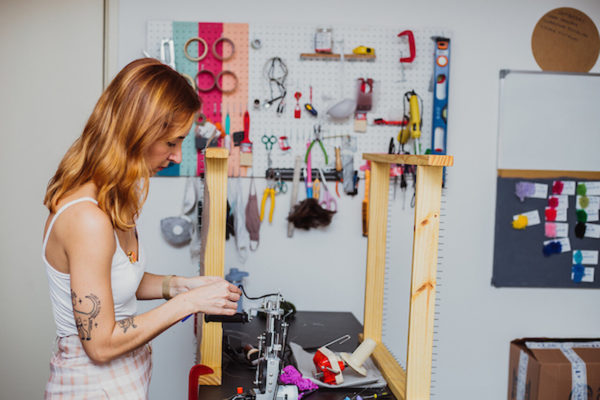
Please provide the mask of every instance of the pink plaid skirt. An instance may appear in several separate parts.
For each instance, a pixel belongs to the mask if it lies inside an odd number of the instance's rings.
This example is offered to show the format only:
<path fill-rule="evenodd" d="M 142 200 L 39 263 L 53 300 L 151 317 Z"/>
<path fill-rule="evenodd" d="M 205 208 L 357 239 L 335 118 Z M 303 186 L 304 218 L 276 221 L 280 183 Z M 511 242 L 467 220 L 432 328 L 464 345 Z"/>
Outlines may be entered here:
<path fill-rule="evenodd" d="M 96 364 L 87 356 L 77 335 L 58 338 L 58 350 L 50 360 L 50 377 L 46 386 L 45 399 L 138 399 L 143 400 L 147 399 L 152 367 L 151 354 L 151 346 L 147 344 L 105 364 Z"/>

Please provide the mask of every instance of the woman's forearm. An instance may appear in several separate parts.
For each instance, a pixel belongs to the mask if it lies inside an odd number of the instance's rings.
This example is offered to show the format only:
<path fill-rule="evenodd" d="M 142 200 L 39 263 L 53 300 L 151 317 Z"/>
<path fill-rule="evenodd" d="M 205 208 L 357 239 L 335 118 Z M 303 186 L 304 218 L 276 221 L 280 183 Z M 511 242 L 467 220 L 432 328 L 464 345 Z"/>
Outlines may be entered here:
<path fill-rule="evenodd" d="M 192 303 L 187 300 L 186 296 L 178 296 L 161 305 L 145 313 L 114 322 L 112 333 L 107 337 L 96 340 L 84 346 L 89 357 L 93 360 L 99 363 L 107 362 L 119 356 L 137 348 L 148 342 L 168 328 L 188 315 L 194 312 L 194 307 Z"/>
<path fill-rule="evenodd" d="M 136 296 L 138 300 L 150 300 L 163 298 L 163 286 L 165 279 L 170 275 L 159 275 L 145 272 L 136 292 Z M 187 278 L 179 276 L 172 276 L 172 278 L 168 279 L 167 286 L 168 297 L 171 298 L 188 290 L 188 288 L 186 284 Z"/>

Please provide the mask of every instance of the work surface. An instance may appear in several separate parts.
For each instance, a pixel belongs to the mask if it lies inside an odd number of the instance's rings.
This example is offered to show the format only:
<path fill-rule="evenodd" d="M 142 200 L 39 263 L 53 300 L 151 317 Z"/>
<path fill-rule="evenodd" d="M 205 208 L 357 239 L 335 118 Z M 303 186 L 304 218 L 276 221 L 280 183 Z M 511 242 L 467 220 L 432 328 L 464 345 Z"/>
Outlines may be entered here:
<path fill-rule="evenodd" d="M 349 333 L 351 339 L 342 344 L 335 344 L 329 347 L 333 351 L 353 352 L 358 345 L 358 334 L 362 332 L 362 326 L 351 312 L 321 312 L 299 311 L 289 320 L 290 324 L 288 336 L 288 342 L 294 342 L 311 351 L 331 341 Z M 222 386 L 199 386 L 199 399 L 206 400 L 224 400 L 235 394 L 237 387 L 242 387 L 245 393 L 254 387 L 255 370 L 234 360 L 224 352 L 223 357 Z M 265 320 L 258 317 L 247 323 L 227 323 L 223 325 L 225 339 L 229 337 L 230 342 L 256 345 L 258 336 L 265 330 Z M 330 389 L 321 388 L 317 391 L 304 398 L 311 400 L 342 400 L 347 396 L 351 398 L 357 394 L 365 395 L 372 392 L 358 388 Z"/>

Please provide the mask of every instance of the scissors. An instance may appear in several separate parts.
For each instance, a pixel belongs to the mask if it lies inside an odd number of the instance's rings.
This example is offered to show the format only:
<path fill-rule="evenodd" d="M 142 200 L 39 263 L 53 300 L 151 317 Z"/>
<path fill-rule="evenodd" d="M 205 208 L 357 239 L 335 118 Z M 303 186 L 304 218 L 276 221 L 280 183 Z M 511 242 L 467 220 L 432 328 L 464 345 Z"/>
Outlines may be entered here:
<path fill-rule="evenodd" d="M 262 136 L 261 140 L 264 145 L 265 145 L 265 149 L 270 152 L 273 148 L 273 146 L 276 142 L 277 144 L 277 139 L 275 135 L 268 136 L 266 134 Z"/>
<path fill-rule="evenodd" d="M 283 194 L 287 193 L 287 186 L 286 182 L 283 181 L 279 172 L 276 172 L 275 176 L 276 180 L 274 187 L 277 195 L 278 194 Z"/>
<path fill-rule="evenodd" d="M 323 173 L 322 169 L 319 168 L 319 172 L 321 177 L 321 185 L 320 185 L 322 189 L 319 200 L 319 204 L 325 209 L 330 211 L 337 212 L 337 203 L 334 197 L 329 191 L 325 177 Z"/>

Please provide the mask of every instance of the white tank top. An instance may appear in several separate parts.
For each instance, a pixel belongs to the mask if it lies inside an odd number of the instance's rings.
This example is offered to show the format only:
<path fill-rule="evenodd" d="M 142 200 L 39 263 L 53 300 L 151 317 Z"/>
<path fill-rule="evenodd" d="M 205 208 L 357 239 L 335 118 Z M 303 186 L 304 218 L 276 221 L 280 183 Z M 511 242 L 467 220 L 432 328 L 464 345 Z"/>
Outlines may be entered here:
<path fill-rule="evenodd" d="M 129 259 L 121 247 L 115 231 L 116 250 L 112 260 L 111 273 L 111 282 L 114 304 L 115 320 L 118 321 L 135 315 L 137 310 L 137 300 L 135 295 L 144 273 L 145 267 L 145 255 L 138 237 L 138 245 L 139 253 L 137 262 L 131 263 Z M 89 201 L 98 204 L 94 198 L 84 197 L 72 201 L 66 204 L 59 209 L 51 221 L 45 236 L 42 249 L 42 258 L 46 266 L 50 294 L 54 317 L 57 328 L 57 337 L 63 337 L 78 334 L 74 319 L 71 296 L 70 275 L 59 271 L 50 265 L 46 257 L 46 247 L 51 230 L 56 220 L 63 211 L 69 207 L 80 202 Z"/>

